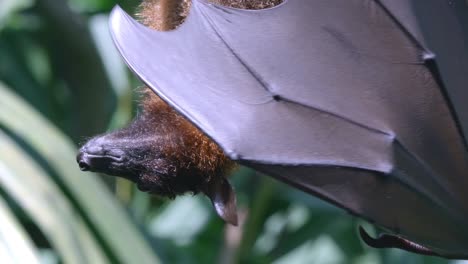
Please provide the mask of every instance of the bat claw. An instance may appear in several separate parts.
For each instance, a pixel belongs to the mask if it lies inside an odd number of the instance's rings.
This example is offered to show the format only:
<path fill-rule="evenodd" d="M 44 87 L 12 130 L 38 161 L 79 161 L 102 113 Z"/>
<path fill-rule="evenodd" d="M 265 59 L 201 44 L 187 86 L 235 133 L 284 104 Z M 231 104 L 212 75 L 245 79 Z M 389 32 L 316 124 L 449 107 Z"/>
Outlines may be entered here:
<path fill-rule="evenodd" d="M 359 226 L 359 233 L 362 240 L 369 246 L 375 248 L 397 248 L 411 252 L 424 255 L 433 256 L 441 256 L 441 255 L 424 246 L 395 235 L 385 234 L 380 235 L 376 238 L 371 237 L 365 230 L 362 226 Z"/>

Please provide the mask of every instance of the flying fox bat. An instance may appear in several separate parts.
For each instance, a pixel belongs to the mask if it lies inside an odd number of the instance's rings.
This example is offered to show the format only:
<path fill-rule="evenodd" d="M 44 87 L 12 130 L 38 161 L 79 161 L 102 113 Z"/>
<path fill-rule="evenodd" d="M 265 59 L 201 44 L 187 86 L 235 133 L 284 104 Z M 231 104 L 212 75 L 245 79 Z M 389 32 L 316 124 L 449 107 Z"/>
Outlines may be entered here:
<path fill-rule="evenodd" d="M 170 32 L 158 32 L 140 24 L 118 7 L 113 10 L 110 21 L 114 41 L 125 61 L 139 78 L 171 107 L 191 122 L 187 128 L 205 143 L 192 148 L 198 151 L 200 146 L 209 153 L 218 153 L 211 162 L 228 168 L 231 160 L 255 169 L 332 203 L 391 232 L 378 238 L 372 238 L 361 228 L 360 233 L 364 241 L 373 247 L 397 247 L 418 253 L 453 258 L 468 258 L 468 164 L 467 159 L 468 105 L 465 101 L 468 97 L 468 6 L 464 0 L 309 0 L 288 0 L 274 7 L 260 10 L 246 10 L 218 5 L 204 0 L 193 0 L 188 17 L 182 25 Z M 127 129 L 93 139 L 82 148 L 78 157 L 80 167 L 128 177 L 138 183 L 142 189 L 171 196 L 188 191 L 203 192 L 211 198 L 220 216 L 232 223 L 236 223 L 234 194 L 224 177 L 214 177 L 224 169 L 210 170 L 208 180 L 197 180 L 205 167 L 197 167 L 197 177 L 186 176 L 194 182 L 181 188 L 161 188 L 161 180 L 176 178 L 177 162 L 166 162 L 168 155 L 160 149 L 161 136 L 157 144 L 150 144 L 146 137 L 150 131 L 138 124 L 159 122 L 146 111 Z M 140 138 L 134 146 L 145 145 L 146 152 L 133 153 L 132 162 L 127 162 L 128 137 L 130 130 L 133 138 Z M 179 147 L 190 140 L 182 136 L 169 137 L 170 146 Z M 139 159 L 147 161 L 130 166 L 135 173 L 130 173 L 121 167 Z M 158 152 L 157 159 L 145 160 L 151 152 Z M 156 168 L 152 174 L 142 173 L 147 167 Z M 160 134 L 164 127 L 157 129 Z"/>

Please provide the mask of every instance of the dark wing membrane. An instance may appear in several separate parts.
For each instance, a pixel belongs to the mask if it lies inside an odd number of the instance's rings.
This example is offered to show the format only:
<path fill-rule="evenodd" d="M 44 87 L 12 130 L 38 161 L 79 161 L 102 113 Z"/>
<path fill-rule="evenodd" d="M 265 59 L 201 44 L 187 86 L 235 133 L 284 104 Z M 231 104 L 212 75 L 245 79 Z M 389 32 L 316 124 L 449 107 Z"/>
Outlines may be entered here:
<path fill-rule="evenodd" d="M 439 51 L 425 38 L 425 28 L 419 26 L 416 1 L 397 1 L 343 0 L 312 1 L 290 0 L 274 8 L 258 11 L 227 8 L 195 0 L 187 21 L 174 32 L 157 32 L 140 25 L 117 7 L 111 16 L 111 26 L 115 42 L 130 68 L 157 93 L 216 141 L 230 157 L 267 173 L 304 190 L 319 195 L 352 212 L 440 252 L 456 253 L 468 247 L 468 229 L 462 224 L 468 220 L 467 191 L 468 185 L 466 151 L 455 113 L 459 110 L 449 102 L 454 95 L 463 95 L 459 81 L 448 83 L 439 73 L 450 72 L 456 65 L 449 63 L 431 66 Z M 452 1 L 424 0 L 430 8 L 439 8 L 430 25 L 440 27 L 438 33 L 458 29 L 452 34 L 446 33 L 447 42 L 456 41 L 461 55 L 455 58 L 464 61 L 466 57 L 458 15 Z M 435 224 L 420 224 L 425 219 Z"/>
<path fill-rule="evenodd" d="M 468 89 L 467 89 L 468 77 L 468 2 L 461 0 L 450 1 L 432 0 L 421 1 L 417 0 L 381 0 L 382 4 L 394 17 L 411 35 L 417 41 L 427 50 L 433 52 L 435 62 L 444 85 L 446 95 L 447 95 L 458 118 L 460 127 L 464 130 L 465 139 L 468 138 L 468 104 L 465 102 L 468 97 Z"/>

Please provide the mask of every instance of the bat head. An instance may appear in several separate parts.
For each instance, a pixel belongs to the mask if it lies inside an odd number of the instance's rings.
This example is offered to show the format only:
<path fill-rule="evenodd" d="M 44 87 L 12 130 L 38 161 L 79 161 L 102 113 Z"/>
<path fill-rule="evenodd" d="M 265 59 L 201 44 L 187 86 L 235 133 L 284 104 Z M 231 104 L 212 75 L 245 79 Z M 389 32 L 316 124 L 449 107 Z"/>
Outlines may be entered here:
<path fill-rule="evenodd" d="M 233 167 L 235 163 L 228 159 L 217 145 L 151 91 L 147 89 L 142 100 L 141 111 L 133 121 L 126 127 L 113 132 L 94 137 L 81 147 L 77 156 L 77 161 L 81 170 L 97 172 L 123 177 L 136 183 L 139 190 L 171 198 L 189 192 L 196 194 L 201 192 L 207 195 L 212 201 L 218 214 L 229 223 L 236 224 L 237 220 L 234 190 L 224 177 Z"/>

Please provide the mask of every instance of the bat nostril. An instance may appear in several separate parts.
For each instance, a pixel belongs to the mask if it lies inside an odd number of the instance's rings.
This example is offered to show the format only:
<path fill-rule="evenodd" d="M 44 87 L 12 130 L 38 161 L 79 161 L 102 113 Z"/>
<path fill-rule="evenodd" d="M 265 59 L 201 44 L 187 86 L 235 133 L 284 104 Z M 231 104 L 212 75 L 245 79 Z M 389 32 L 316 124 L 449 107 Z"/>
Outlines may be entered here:
<path fill-rule="evenodd" d="M 89 171 L 90 169 L 90 165 L 84 161 L 82 161 L 78 162 L 81 172 L 82 171 Z"/>
<path fill-rule="evenodd" d="M 86 158 L 85 157 L 84 153 L 80 152 L 77 156 L 77 162 L 81 171 L 89 171 L 91 167 Z"/>

